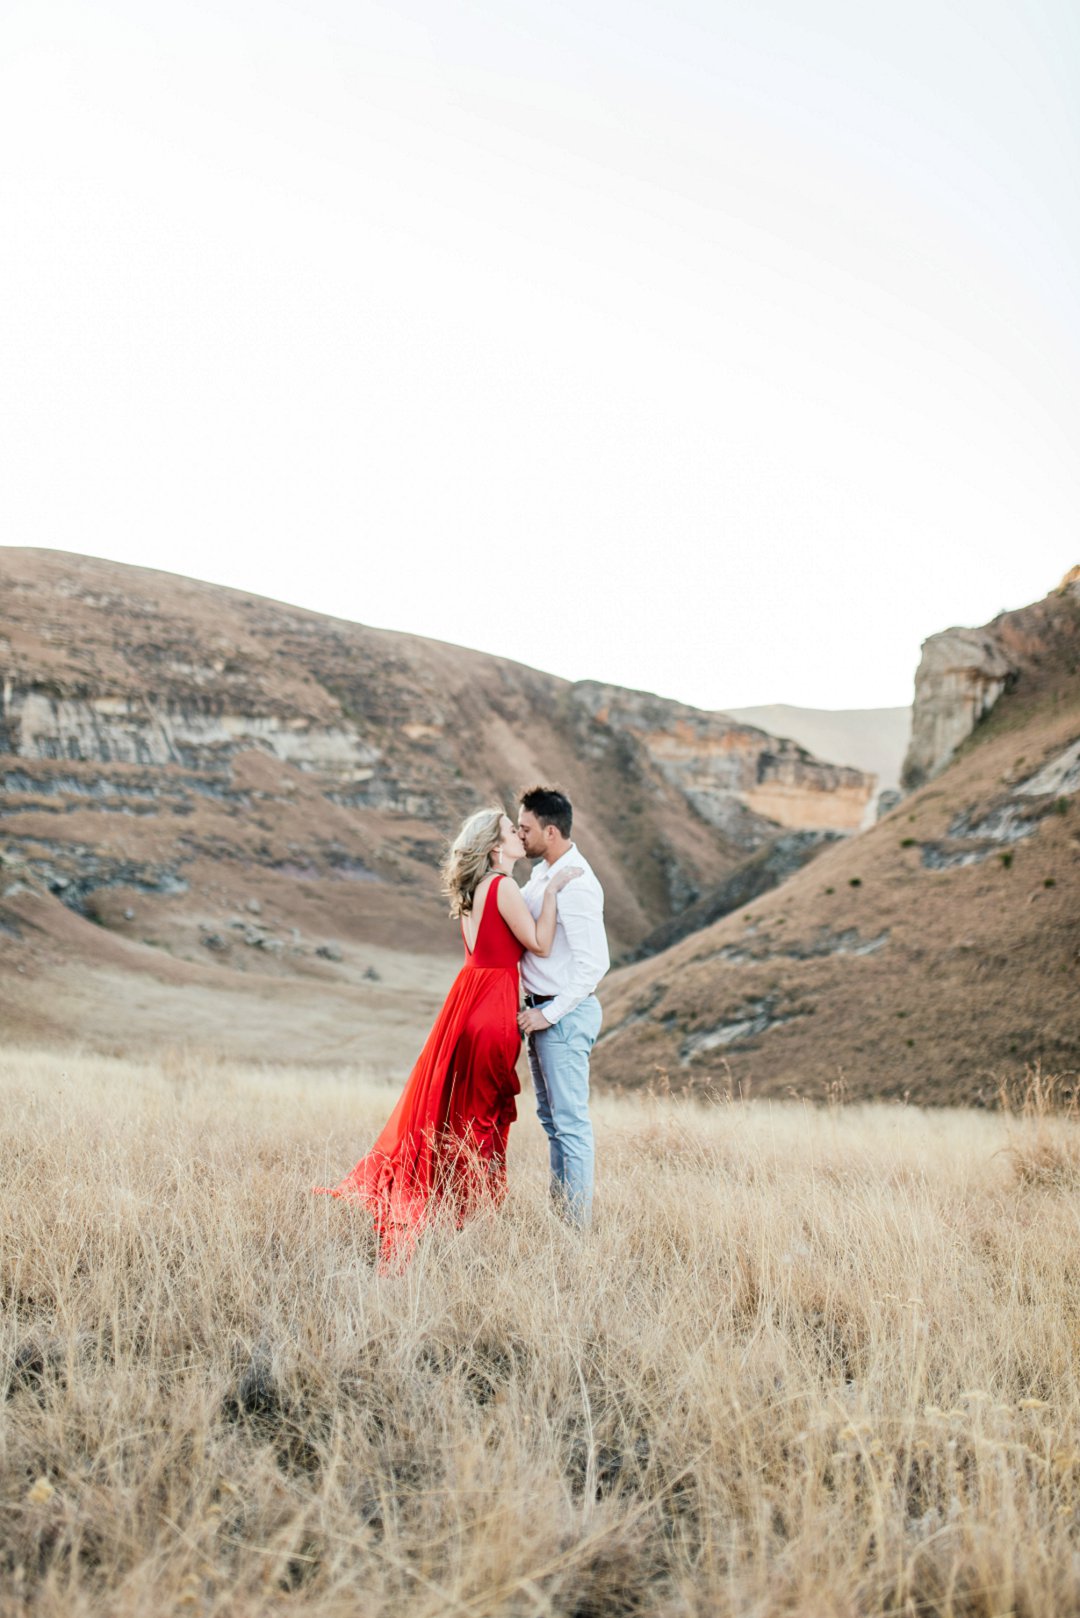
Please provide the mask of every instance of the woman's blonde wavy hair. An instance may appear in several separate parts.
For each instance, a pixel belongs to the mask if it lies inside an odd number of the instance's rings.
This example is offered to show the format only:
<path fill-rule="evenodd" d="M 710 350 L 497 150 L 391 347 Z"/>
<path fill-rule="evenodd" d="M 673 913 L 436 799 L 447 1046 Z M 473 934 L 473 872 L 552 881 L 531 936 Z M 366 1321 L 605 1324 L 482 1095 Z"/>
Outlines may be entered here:
<path fill-rule="evenodd" d="M 501 823 L 504 813 L 503 808 L 484 808 L 472 814 L 465 820 L 457 834 L 441 867 L 442 890 L 448 898 L 451 916 L 459 917 L 471 911 L 477 886 L 490 869 L 489 857 L 501 840 Z"/>

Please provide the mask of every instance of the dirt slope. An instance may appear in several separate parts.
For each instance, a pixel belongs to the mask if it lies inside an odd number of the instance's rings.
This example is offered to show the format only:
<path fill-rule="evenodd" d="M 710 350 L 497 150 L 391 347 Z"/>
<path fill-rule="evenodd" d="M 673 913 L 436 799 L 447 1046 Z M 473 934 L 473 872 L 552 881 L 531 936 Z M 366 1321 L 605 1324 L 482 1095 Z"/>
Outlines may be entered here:
<path fill-rule="evenodd" d="M 1080 599 L 1075 583 L 1027 609 L 1005 615 L 990 627 L 1015 669 L 1009 688 L 939 774 L 864 835 L 831 848 L 773 892 L 661 954 L 612 975 L 605 996 L 605 1029 L 594 1060 L 598 1078 L 623 1084 L 730 1085 L 757 1093 L 821 1095 L 838 1082 L 848 1095 L 910 1097 L 922 1101 L 971 1101 L 992 1093 L 998 1080 L 1038 1061 L 1055 1073 L 1080 1069 Z"/>
<path fill-rule="evenodd" d="M 857 826 L 874 787 L 871 776 L 817 760 L 796 744 L 720 715 L 594 682 L 569 683 L 501 658 L 359 625 L 185 578 L 59 552 L 0 548 L 0 1030 L 39 1028 L 118 1045 L 225 1027 L 244 1043 L 235 1054 L 301 1053 L 313 1027 L 356 990 L 359 1020 L 398 1016 L 373 985 L 396 977 L 390 960 L 435 964 L 416 968 L 415 1033 L 461 946 L 437 894 L 437 867 L 446 836 L 469 810 L 491 801 L 512 805 L 523 782 L 558 781 L 574 797 L 577 833 L 604 884 L 613 950 L 630 948 L 792 827 L 826 835 Z M 96 971 L 104 972 L 100 995 L 70 991 Z"/>

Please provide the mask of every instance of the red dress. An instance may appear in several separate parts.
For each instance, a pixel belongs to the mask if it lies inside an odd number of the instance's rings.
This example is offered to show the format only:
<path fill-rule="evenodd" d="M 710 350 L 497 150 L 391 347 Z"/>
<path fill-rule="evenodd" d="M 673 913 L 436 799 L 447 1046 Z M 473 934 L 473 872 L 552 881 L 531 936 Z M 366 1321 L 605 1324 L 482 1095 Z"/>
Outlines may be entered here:
<path fill-rule="evenodd" d="M 518 964 L 524 951 L 497 909 L 496 889 L 503 876 L 498 873 L 486 893 L 475 944 L 453 984 L 392 1115 L 371 1149 L 338 1186 L 314 1188 L 319 1192 L 364 1203 L 373 1214 L 384 1265 L 409 1254 L 433 1199 L 449 1198 L 460 1222 L 479 1195 L 492 1195 L 500 1201 L 506 1189 L 505 1158 L 509 1128 L 516 1116 L 515 1098 L 520 1088 L 515 1069 L 520 1046 Z"/>

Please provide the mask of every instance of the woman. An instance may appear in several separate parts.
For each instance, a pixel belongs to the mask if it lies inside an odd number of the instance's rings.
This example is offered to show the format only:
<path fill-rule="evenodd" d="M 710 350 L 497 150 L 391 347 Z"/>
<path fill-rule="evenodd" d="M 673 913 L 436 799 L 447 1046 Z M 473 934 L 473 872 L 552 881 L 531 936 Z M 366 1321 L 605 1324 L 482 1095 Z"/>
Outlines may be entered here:
<path fill-rule="evenodd" d="M 524 847 L 510 818 L 499 809 L 484 809 L 470 816 L 462 826 L 441 869 L 451 914 L 460 918 L 466 957 L 394 1111 L 373 1147 L 337 1187 L 316 1187 L 317 1191 L 363 1203 L 371 1210 L 380 1239 L 382 1264 L 407 1257 L 433 1200 L 449 1199 L 460 1222 L 479 1195 L 504 1196 L 506 1184 L 505 1157 L 509 1127 L 516 1116 L 519 993 L 518 962 L 526 949 L 544 957 L 550 952 L 556 929 L 556 894 L 582 871 L 576 867 L 560 873 L 549 883 L 540 915 L 535 922 L 510 874 L 516 860 L 524 857 Z"/>

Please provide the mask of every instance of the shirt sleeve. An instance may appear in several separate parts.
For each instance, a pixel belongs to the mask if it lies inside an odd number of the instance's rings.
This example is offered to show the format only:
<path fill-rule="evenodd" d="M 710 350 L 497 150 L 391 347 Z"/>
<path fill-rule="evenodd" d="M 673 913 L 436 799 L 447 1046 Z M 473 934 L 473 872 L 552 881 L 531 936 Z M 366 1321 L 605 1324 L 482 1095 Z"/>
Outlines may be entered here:
<path fill-rule="evenodd" d="M 557 896 L 558 918 L 564 929 L 571 954 L 571 966 L 568 987 L 540 1009 L 550 1025 L 556 1023 L 592 993 L 608 969 L 610 962 L 603 921 L 603 898 L 598 886 L 575 890 L 579 885 L 572 883 Z"/>

